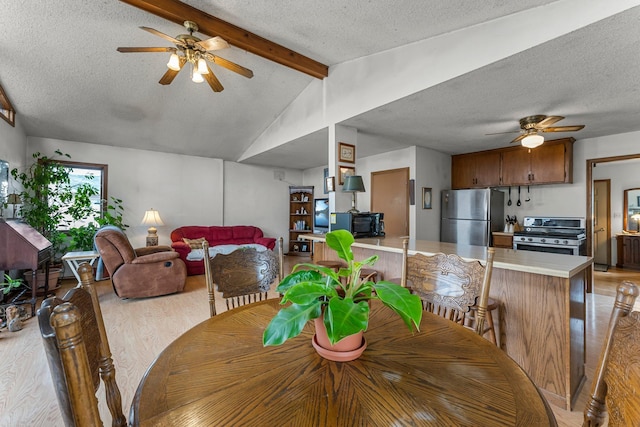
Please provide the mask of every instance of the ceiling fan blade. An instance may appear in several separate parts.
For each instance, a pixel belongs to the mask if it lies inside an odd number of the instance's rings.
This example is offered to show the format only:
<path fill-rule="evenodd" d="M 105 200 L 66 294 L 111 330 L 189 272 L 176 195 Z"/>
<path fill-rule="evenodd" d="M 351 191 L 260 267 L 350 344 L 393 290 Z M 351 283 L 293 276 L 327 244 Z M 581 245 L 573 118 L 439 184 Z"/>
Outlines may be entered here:
<path fill-rule="evenodd" d="M 176 70 L 168 69 L 166 72 L 159 81 L 159 83 L 163 85 L 167 85 L 171 84 L 174 79 L 182 68 L 186 62 L 186 58 L 182 57 L 179 58 L 180 64 L 180 70 L 174 71 Z"/>
<path fill-rule="evenodd" d="M 206 74 L 201 75 L 206 79 L 211 88 L 214 92 L 220 92 L 224 90 L 224 88 L 220 82 L 214 74 L 208 65 L 207 66 L 209 72 Z"/>
<path fill-rule="evenodd" d="M 544 119 L 536 124 L 535 123 L 535 128 L 540 130 L 546 128 L 559 121 L 565 118 L 561 116 L 549 116 Z"/>
<path fill-rule="evenodd" d="M 241 66 L 240 65 L 217 56 L 207 53 L 206 56 L 207 59 L 231 71 L 235 72 L 244 76 L 244 77 L 251 78 L 253 77 L 253 73 L 251 70 Z"/>
<path fill-rule="evenodd" d="M 159 31 L 149 27 L 141 26 L 140 28 L 151 33 L 163 38 L 175 44 L 183 44 L 182 42 L 174 38 Z"/>
<path fill-rule="evenodd" d="M 226 40 L 218 36 L 211 38 L 197 42 L 196 45 L 204 49 L 205 51 L 218 50 L 224 49 L 230 47 Z"/>
<path fill-rule="evenodd" d="M 171 47 L 118 47 L 117 50 L 122 53 L 146 52 L 171 52 L 175 53 L 178 49 Z"/>
<path fill-rule="evenodd" d="M 512 131 L 502 132 L 494 133 L 490 133 L 484 135 L 497 135 L 506 134 L 522 132 L 522 130 L 516 130 Z"/>
<path fill-rule="evenodd" d="M 529 134 L 523 133 L 511 141 L 510 143 L 513 143 L 521 141 L 522 139 L 528 135 Z"/>
<path fill-rule="evenodd" d="M 568 126 L 552 127 L 548 127 L 540 130 L 543 132 L 569 132 L 578 131 L 584 128 L 586 126 L 582 125 L 577 125 L 573 126 Z"/>

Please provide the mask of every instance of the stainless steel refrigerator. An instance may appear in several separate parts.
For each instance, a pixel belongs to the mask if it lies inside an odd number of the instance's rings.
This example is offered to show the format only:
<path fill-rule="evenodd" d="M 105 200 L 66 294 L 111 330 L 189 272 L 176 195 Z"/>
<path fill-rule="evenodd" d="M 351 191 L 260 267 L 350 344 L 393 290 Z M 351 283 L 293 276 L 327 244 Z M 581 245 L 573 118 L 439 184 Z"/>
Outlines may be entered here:
<path fill-rule="evenodd" d="M 443 190 L 441 194 L 441 217 L 440 242 L 446 242 L 482 246 L 491 245 L 491 231 L 503 231 L 505 221 L 504 210 L 504 193 L 494 189 Z"/>

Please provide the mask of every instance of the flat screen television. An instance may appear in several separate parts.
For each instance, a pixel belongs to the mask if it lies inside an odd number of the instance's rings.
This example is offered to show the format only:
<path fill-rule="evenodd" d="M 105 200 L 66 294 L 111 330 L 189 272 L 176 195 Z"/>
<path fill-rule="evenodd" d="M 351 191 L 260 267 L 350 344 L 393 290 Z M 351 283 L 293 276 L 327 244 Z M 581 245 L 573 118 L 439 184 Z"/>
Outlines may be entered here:
<path fill-rule="evenodd" d="M 319 231 L 328 231 L 329 227 L 329 198 L 322 198 L 320 199 L 315 199 L 314 204 L 314 229 L 317 229 Z"/>

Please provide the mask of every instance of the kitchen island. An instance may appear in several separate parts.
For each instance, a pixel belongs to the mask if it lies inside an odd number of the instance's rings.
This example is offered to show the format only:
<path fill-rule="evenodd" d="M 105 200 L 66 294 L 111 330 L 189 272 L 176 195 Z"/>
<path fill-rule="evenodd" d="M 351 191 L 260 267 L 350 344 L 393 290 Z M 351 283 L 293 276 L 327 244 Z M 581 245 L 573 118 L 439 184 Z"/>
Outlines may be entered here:
<path fill-rule="evenodd" d="M 585 381 L 585 324 L 586 310 L 585 299 L 587 282 L 591 275 L 592 258 L 588 257 L 496 248 L 495 252 L 490 292 L 490 296 L 499 303 L 500 318 L 499 327 L 499 346 L 524 369 L 552 404 L 571 410 L 579 392 Z M 403 238 L 367 238 L 356 240 L 352 247 L 356 260 L 376 254 L 380 259 L 373 267 L 386 279 L 401 277 Z M 479 260 L 483 265 L 486 259 L 486 248 L 482 247 L 418 240 L 409 240 L 409 256 L 419 252 L 428 256 L 440 252 L 448 254 L 454 253 L 467 260 Z M 300 237 L 314 242 L 314 259 L 338 260 L 334 252 L 324 250 L 324 235 L 309 234 Z"/>

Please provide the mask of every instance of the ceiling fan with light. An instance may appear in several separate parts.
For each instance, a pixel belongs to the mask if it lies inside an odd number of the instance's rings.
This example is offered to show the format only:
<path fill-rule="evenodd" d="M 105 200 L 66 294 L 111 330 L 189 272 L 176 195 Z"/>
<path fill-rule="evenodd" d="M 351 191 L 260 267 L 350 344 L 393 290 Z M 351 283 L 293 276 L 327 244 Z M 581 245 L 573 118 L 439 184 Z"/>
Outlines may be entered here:
<path fill-rule="evenodd" d="M 140 28 L 174 43 L 175 47 L 118 47 L 117 50 L 122 53 L 157 52 L 172 52 L 167 65 L 168 69 L 158 83 L 168 86 L 174 79 L 185 64 L 190 63 L 190 75 L 193 82 L 199 83 L 206 80 L 214 92 L 221 92 L 224 88 L 209 66 L 207 61 L 214 63 L 248 78 L 253 78 L 253 71 L 211 53 L 211 51 L 215 51 L 230 47 L 225 40 L 218 36 L 204 40 L 199 39 L 192 34 L 198 30 L 196 23 L 191 21 L 184 21 L 184 26 L 190 34 L 180 34 L 174 38 L 152 28 L 142 26 Z"/>
<path fill-rule="evenodd" d="M 569 132 L 578 131 L 584 128 L 584 125 L 564 126 L 559 126 L 552 127 L 550 126 L 565 118 L 561 116 L 531 115 L 523 118 L 519 120 L 521 130 L 515 131 L 487 134 L 488 135 L 493 135 L 520 132 L 520 135 L 511 141 L 512 143 L 521 141 L 522 145 L 528 148 L 534 148 L 543 144 L 544 140 L 542 133 L 553 132 Z"/>

